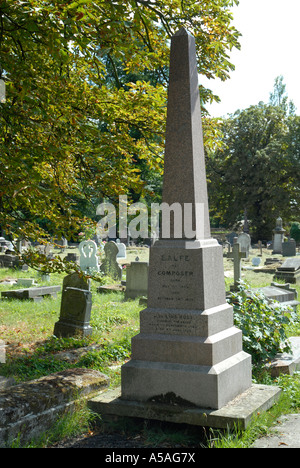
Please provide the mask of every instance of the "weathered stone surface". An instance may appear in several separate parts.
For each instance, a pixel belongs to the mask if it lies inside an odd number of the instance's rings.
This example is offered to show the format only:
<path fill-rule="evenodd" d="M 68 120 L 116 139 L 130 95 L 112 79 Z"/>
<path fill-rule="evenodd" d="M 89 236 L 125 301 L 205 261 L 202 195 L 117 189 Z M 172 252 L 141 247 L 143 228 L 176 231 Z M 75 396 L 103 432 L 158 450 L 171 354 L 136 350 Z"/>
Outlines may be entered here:
<path fill-rule="evenodd" d="M 46 297 L 50 297 L 55 298 L 57 297 L 57 293 L 61 291 L 61 286 L 43 286 L 34 288 L 36 287 L 26 289 L 22 289 L 6 291 L 1 292 L 1 296 L 5 298 L 11 299 L 26 300 L 39 301 Z"/>
<path fill-rule="evenodd" d="M 132 299 L 143 296 L 147 295 L 148 291 L 148 278 L 149 266 L 148 262 L 141 262 L 133 262 L 127 266 L 126 271 L 126 284 L 125 299 Z"/>
<path fill-rule="evenodd" d="M 204 152 L 201 113 L 197 64 L 195 44 L 195 39 L 183 27 L 172 39 L 171 49 L 167 120 L 164 165 L 163 196 L 163 202 L 170 206 L 174 203 L 178 203 L 182 206 L 188 203 L 192 204 L 192 228 L 199 231 L 194 238 L 210 238 L 210 229 Z M 204 205 L 202 213 L 198 212 L 196 208 L 200 204 Z M 172 227 L 171 225 L 171 238 L 173 238 Z"/>
<path fill-rule="evenodd" d="M 171 217 L 162 212 L 161 239 L 150 248 L 148 294 L 148 308 L 141 313 L 141 333 L 132 339 L 132 359 L 121 367 L 122 399 L 143 402 L 173 393 L 177 399 L 184 400 L 200 407 L 220 408 L 251 386 L 251 356 L 242 351 L 242 333 L 232 325 L 232 308 L 226 303 L 222 246 L 210 236 L 207 189 L 200 106 L 195 40 L 185 29 L 181 29 L 172 39 L 164 176 L 163 187 L 163 202 L 169 207 L 175 205 L 183 208 L 183 216 Z M 186 231 L 186 221 L 189 221 L 189 236 Z M 168 234 L 164 236 L 164 225 Z M 187 204 L 189 209 L 186 217 Z"/>
<path fill-rule="evenodd" d="M 106 243 L 104 247 L 105 257 L 100 267 L 100 270 L 103 274 L 115 279 L 120 280 L 122 279 L 122 270 L 121 266 L 117 263 L 117 256 L 119 251 L 118 247 L 116 243 L 112 241 Z"/>
<path fill-rule="evenodd" d="M 92 399 L 88 400 L 88 405 L 93 411 L 102 415 L 126 416 L 131 417 L 157 420 L 190 425 L 199 426 L 228 429 L 229 428 L 235 429 L 238 427 L 243 430 L 248 426 L 251 420 L 258 412 L 262 412 L 268 410 L 279 398 L 281 391 L 278 387 L 261 385 L 252 385 L 251 387 L 225 406 L 217 410 L 210 410 L 206 408 L 199 408 L 180 400 L 175 395 L 170 394 L 160 401 L 151 401 L 145 402 L 129 401 L 122 399 L 120 389 L 105 391 Z"/>
<path fill-rule="evenodd" d="M 90 290 L 90 282 L 75 272 L 65 277 L 63 283 L 63 289 L 59 322 L 58 320 L 55 325 L 54 330 L 54 335 L 60 337 L 66 337 L 79 335 L 84 336 L 90 335 L 93 330 L 89 323 L 91 314 L 92 304 L 92 294 Z"/>
<path fill-rule="evenodd" d="M 108 386 L 109 382 L 108 378 L 103 374 L 98 371 L 87 369 L 70 369 L 42 378 L 14 386 L 4 391 L 0 391 L 0 448 L 10 443 L 19 436 L 22 444 L 34 438 L 39 437 L 43 431 L 49 429 L 58 416 L 72 410 L 74 402 L 83 398 L 91 397 Z"/>

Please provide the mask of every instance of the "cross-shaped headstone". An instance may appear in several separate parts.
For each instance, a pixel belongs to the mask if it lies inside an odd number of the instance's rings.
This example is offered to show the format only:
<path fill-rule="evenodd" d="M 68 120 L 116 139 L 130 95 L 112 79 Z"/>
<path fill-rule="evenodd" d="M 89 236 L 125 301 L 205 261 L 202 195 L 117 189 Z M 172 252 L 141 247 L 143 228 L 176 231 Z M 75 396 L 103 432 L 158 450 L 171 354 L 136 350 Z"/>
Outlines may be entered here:
<path fill-rule="evenodd" d="M 241 262 L 242 258 L 247 258 L 247 253 L 245 252 L 241 252 L 240 249 L 240 244 L 236 242 L 237 243 L 234 243 L 232 252 L 228 252 L 227 254 L 227 258 L 233 258 L 234 262 L 234 288 L 236 289 L 241 279 Z"/>

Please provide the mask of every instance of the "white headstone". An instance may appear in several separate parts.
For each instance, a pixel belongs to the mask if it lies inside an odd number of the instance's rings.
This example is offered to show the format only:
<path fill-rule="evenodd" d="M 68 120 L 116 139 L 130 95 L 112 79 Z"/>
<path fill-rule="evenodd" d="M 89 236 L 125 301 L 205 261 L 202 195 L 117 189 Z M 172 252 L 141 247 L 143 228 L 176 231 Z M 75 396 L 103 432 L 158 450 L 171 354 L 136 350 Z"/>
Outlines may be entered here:
<path fill-rule="evenodd" d="M 240 250 L 241 252 L 245 252 L 247 255 L 246 259 L 249 255 L 249 253 L 251 246 L 251 240 L 250 235 L 244 232 L 240 234 L 239 235 L 236 242 L 240 244 Z"/>
<path fill-rule="evenodd" d="M 252 265 L 256 267 L 257 267 L 259 266 L 261 262 L 261 258 L 257 257 L 254 257 L 252 260 Z"/>
<path fill-rule="evenodd" d="M 97 246 L 95 242 L 91 240 L 87 240 L 89 241 L 84 241 L 79 244 L 80 260 L 80 269 L 86 273 L 95 273 L 99 271 L 99 263 L 97 253 Z"/>
<path fill-rule="evenodd" d="M 118 248 L 118 253 L 116 258 L 119 259 L 126 259 L 126 246 L 123 242 L 122 244 L 118 238 L 116 241 L 116 244 Z"/>

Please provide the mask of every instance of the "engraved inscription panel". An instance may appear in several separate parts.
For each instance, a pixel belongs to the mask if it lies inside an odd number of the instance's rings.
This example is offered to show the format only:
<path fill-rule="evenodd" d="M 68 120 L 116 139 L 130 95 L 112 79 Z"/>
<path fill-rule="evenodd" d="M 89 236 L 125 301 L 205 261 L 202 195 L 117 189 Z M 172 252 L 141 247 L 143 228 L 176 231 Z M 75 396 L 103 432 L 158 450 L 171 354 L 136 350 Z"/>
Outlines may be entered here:
<path fill-rule="evenodd" d="M 196 300 L 201 296 L 202 291 L 200 290 L 202 283 L 199 279 L 199 271 L 200 267 L 199 256 L 200 251 L 181 249 L 153 249 L 150 263 L 148 305 L 150 307 L 162 307 L 180 309 L 196 309 L 200 307 L 200 303 Z"/>
<path fill-rule="evenodd" d="M 141 312 L 141 320 L 140 329 L 141 333 L 159 334 L 168 335 L 197 336 L 205 336 L 207 332 L 207 318 L 203 316 L 202 317 L 200 312 L 190 312 L 180 313 L 173 310 L 169 312 L 157 311 L 157 312 L 147 309 Z"/>

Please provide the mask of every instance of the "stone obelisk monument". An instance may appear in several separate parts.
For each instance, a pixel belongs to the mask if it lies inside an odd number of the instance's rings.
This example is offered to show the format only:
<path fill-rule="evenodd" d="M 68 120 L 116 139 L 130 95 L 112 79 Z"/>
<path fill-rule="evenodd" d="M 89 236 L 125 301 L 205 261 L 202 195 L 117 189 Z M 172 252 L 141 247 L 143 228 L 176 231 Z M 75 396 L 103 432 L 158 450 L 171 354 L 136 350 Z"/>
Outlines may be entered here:
<path fill-rule="evenodd" d="M 148 307 L 140 313 L 140 333 L 132 339 L 132 359 L 122 367 L 122 381 L 121 399 L 140 402 L 165 401 L 172 398 L 179 402 L 190 403 L 199 407 L 217 409 L 222 407 L 251 386 L 251 357 L 242 350 L 242 332 L 233 326 L 233 308 L 226 303 L 222 248 L 210 234 L 209 214 L 198 79 L 195 40 L 185 29 L 181 29 L 172 39 L 164 173 L 163 202 L 169 206 L 179 203 L 182 210 L 182 218 L 171 219 L 168 238 L 162 238 L 151 248 L 149 264 Z"/>

